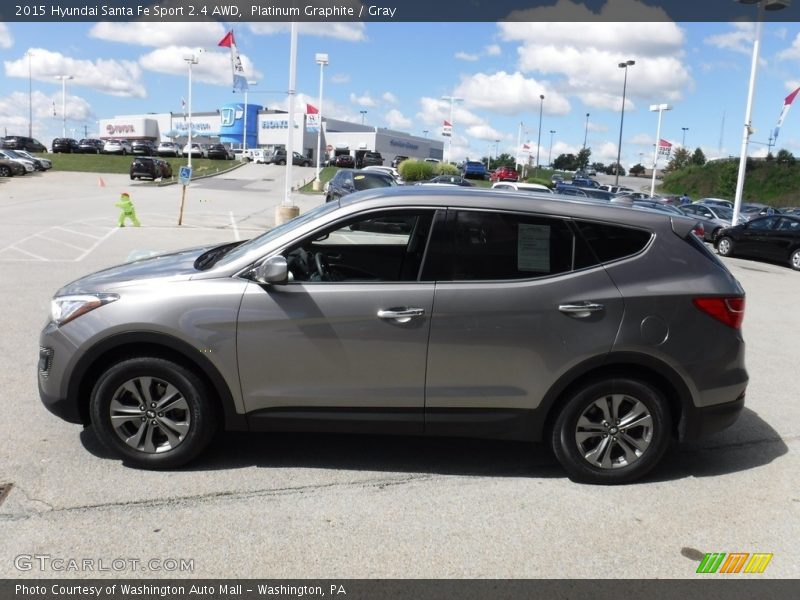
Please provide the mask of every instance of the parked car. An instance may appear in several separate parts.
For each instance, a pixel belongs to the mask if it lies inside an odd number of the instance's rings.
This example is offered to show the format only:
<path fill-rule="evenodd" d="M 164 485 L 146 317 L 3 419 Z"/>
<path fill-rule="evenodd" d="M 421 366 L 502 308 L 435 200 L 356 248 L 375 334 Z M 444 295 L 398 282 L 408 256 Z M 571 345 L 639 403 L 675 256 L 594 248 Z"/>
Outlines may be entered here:
<path fill-rule="evenodd" d="M 86 153 L 99 154 L 103 152 L 105 144 L 106 143 L 102 140 L 91 138 L 86 138 L 79 141 L 78 146 L 78 152 L 82 153 Z"/>
<path fill-rule="evenodd" d="M 49 410 L 69 422 L 90 425 L 102 444 L 128 464 L 151 469 L 177 468 L 197 458 L 218 430 L 362 431 L 434 436 L 480 436 L 548 443 L 570 478 L 594 483 L 621 484 L 643 477 L 658 464 L 673 437 L 687 441 L 731 426 L 743 410 L 747 382 L 741 324 L 744 314 L 744 289 L 692 233 L 693 220 L 603 205 L 532 198 L 523 204 L 515 195 L 491 191 L 409 186 L 364 192 L 346 201 L 319 205 L 293 221 L 253 239 L 147 258 L 89 275 L 58 289 L 39 341 L 38 382 L 40 398 Z M 702 447 L 693 460 L 703 462 Z"/>
<path fill-rule="evenodd" d="M 774 214 L 769 216 L 755 218 L 737 226 L 723 229 L 719 234 L 714 245 L 721 256 L 747 256 L 787 263 L 795 270 L 800 270 L 800 217 L 789 215 Z"/>
<path fill-rule="evenodd" d="M 373 152 L 365 152 L 361 157 L 361 168 L 368 166 L 382 166 L 384 162 L 382 155 L 378 152 Z"/>
<path fill-rule="evenodd" d="M 269 159 L 269 162 L 279 165 L 285 165 L 287 162 L 286 148 L 277 148 Z M 310 167 L 313 164 L 310 158 L 304 156 L 297 152 L 293 152 L 293 165 Z"/>
<path fill-rule="evenodd" d="M 51 149 L 53 153 L 76 153 L 80 152 L 78 141 L 71 138 L 56 138 L 52 140 Z"/>
<path fill-rule="evenodd" d="M 3 149 L 20 150 L 25 150 L 29 152 L 43 153 L 47 153 L 47 149 L 46 146 L 34 138 L 22 136 L 7 136 L 3 138 L 1 146 Z"/>
<path fill-rule="evenodd" d="M 334 166 L 341 168 L 355 168 L 355 162 L 353 158 L 350 154 L 340 154 L 334 157 Z"/>
<path fill-rule="evenodd" d="M 234 157 L 233 152 L 226 147 L 222 144 L 215 144 L 210 146 L 207 153 L 207 157 L 210 159 L 223 160 L 232 160 Z"/>
<path fill-rule="evenodd" d="M 588 188 L 592 188 L 599 189 L 600 185 L 597 181 L 588 177 L 576 177 L 578 176 L 572 178 L 571 185 L 579 187 Z"/>
<path fill-rule="evenodd" d="M 123 139 L 110 139 L 105 141 L 103 153 L 108 154 L 117 154 L 126 155 L 132 153 L 132 146 L 130 141 Z"/>
<path fill-rule="evenodd" d="M 770 216 L 776 214 L 780 214 L 780 211 L 770 206 L 758 203 L 742 203 L 740 210 L 740 215 L 744 217 L 747 220 L 751 220 L 763 216 Z"/>
<path fill-rule="evenodd" d="M 681 210 L 687 215 L 700 219 L 704 226 L 705 232 L 705 241 L 714 242 L 721 231 L 726 228 L 731 226 L 733 217 L 733 210 L 723 206 L 716 205 L 694 204 L 681 205 Z M 740 214 L 737 224 L 743 223 L 747 220 Z"/>
<path fill-rule="evenodd" d="M 52 168 L 52 161 L 48 159 L 42 157 L 38 157 L 31 154 L 24 150 L 14 150 L 13 152 L 17 155 L 23 158 L 31 160 L 34 164 L 35 170 L 46 171 Z"/>
<path fill-rule="evenodd" d="M 492 185 L 492 189 L 507 190 L 542 193 L 553 193 L 553 190 L 542 184 L 522 182 L 497 182 Z"/>
<path fill-rule="evenodd" d="M 599 189 L 610 192 L 614 194 L 628 194 L 636 191 L 629 187 L 609 184 L 603 184 L 598 186 L 598 190 Z"/>
<path fill-rule="evenodd" d="M 26 173 L 31 173 L 36 170 L 36 166 L 33 161 L 20 155 L 16 154 L 16 151 L 8 149 L 0 150 L 0 158 L 6 159 L 17 163 L 23 167 Z"/>
<path fill-rule="evenodd" d="M 564 181 L 564 177 L 563 175 L 558 173 L 554 173 L 551 177 L 551 183 L 555 185 L 556 184 L 561 181 Z"/>
<path fill-rule="evenodd" d="M 796 216 L 800 216 L 800 207 L 781 207 L 779 210 L 781 214 L 784 214 Z"/>
<path fill-rule="evenodd" d="M 490 181 L 494 182 L 503 181 L 514 181 L 514 182 L 519 180 L 519 175 L 516 170 L 512 167 L 502 166 L 497 168 L 491 173 L 490 177 Z"/>
<path fill-rule="evenodd" d="M 180 145 L 174 142 L 164 141 L 160 142 L 156 149 L 157 156 L 166 157 L 182 157 L 183 153 Z"/>
<path fill-rule="evenodd" d="M 404 161 L 404 160 L 408 160 L 410 158 L 408 156 L 400 155 L 396 155 L 392 161 L 391 166 L 395 169 L 399 167 L 400 163 Z"/>
<path fill-rule="evenodd" d="M 689 216 L 679 207 L 672 205 L 659 202 L 655 200 L 647 199 L 649 200 L 632 200 L 630 206 L 634 208 L 655 210 L 661 212 L 674 215 L 683 216 Z M 614 203 L 613 199 L 610 203 Z M 704 229 L 704 236 L 705 234 L 705 227 Z"/>
<path fill-rule="evenodd" d="M 335 173 L 332 179 L 328 182 L 326 192 L 326 203 L 337 201 L 344 196 L 360 191 L 384 187 L 393 187 L 398 185 L 393 177 L 384 173 L 369 171 L 346 169 L 341 169 Z"/>
<path fill-rule="evenodd" d="M 0 157 L 0 177 L 7 177 L 25 175 L 26 173 L 26 169 L 22 164 L 12 160 Z"/>
<path fill-rule="evenodd" d="M 187 143 L 182 149 L 182 153 L 185 157 L 190 155 L 194 158 L 205 158 L 206 156 L 205 152 L 203 148 L 200 144 L 196 143 L 192 143 L 191 147 Z"/>
<path fill-rule="evenodd" d="M 131 149 L 132 154 L 147 156 L 154 156 L 157 154 L 156 145 L 152 141 L 148 140 L 134 140 L 131 144 L 132 151 Z"/>
<path fill-rule="evenodd" d="M 733 202 L 724 199 L 712 198 L 704 198 L 694 202 L 693 204 L 701 204 L 713 206 L 721 206 L 733 209 Z"/>
<path fill-rule="evenodd" d="M 615 194 L 605 191 L 595 187 L 587 187 L 574 185 L 574 183 L 567 184 L 563 182 L 556 185 L 555 192 L 557 194 L 573 196 L 586 197 L 597 200 L 609 202 L 615 198 Z"/>
<path fill-rule="evenodd" d="M 484 179 L 484 180 L 488 178 L 488 173 L 484 164 L 479 161 L 466 161 L 461 168 L 461 175 L 465 178 Z"/>
<path fill-rule="evenodd" d="M 172 166 L 166 161 L 159 158 L 138 156 L 132 160 L 129 170 L 130 180 L 145 178 L 154 179 L 172 177 Z"/>
<path fill-rule="evenodd" d="M 363 168 L 363 170 L 368 171 L 375 171 L 385 173 L 391 175 L 399 185 L 403 185 L 405 183 L 402 177 L 397 169 L 393 167 L 381 166 L 368 166 Z"/>
<path fill-rule="evenodd" d="M 419 183 L 419 185 L 452 185 L 466 187 L 474 187 L 474 183 L 460 176 L 454 175 L 440 175 Z"/>

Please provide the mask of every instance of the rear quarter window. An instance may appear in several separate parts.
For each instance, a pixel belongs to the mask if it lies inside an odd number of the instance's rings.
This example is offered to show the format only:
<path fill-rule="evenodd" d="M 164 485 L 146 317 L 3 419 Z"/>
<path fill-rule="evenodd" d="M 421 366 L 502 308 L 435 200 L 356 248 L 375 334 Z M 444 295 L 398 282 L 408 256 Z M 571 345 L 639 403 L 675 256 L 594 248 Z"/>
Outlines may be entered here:
<path fill-rule="evenodd" d="M 629 227 L 584 221 L 575 221 L 576 226 L 591 250 L 601 263 L 613 261 L 637 254 L 645 248 L 652 236 L 651 232 Z"/>

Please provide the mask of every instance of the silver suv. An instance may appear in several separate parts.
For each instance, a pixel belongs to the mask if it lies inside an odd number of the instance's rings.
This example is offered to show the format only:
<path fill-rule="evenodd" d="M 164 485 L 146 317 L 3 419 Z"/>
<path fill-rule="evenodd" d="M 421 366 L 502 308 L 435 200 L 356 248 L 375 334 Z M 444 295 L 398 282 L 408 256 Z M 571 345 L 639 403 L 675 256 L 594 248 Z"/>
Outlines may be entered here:
<path fill-rule="evenodd" d="M 548 442 L 572 479 L 598 483 L 624 483 L 642 476 L 657 464 L 672 437 L 689 439 L 730 426 L 742 411 L 747 380 L 741 331 L 745 292 L 730 273 L 693 233 L 694 220 L 647 211 L 518 193 L 414 187 L 364 191 L 318 207 L 254 239 L 144 259 L 98 272 L 67 285 L 53 297 L 51 318 L 40 336 L 39 392 L 46 407 L 69 422 L 91 424 L 102 442 L 128 463 L 147 468 L 174 468 L 197 457 L 218 429 L 272 431 L 333 431 L 484 437 Z"/>

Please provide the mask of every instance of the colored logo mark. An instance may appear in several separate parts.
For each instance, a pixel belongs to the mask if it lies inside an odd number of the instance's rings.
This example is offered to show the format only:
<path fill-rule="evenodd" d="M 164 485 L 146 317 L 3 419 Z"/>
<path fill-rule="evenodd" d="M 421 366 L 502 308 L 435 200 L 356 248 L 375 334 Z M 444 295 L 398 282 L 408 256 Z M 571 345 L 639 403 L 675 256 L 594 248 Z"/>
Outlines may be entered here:
<path fill-rule="evenodd" d="M 773 553 L 706 553 L 700 563 L 696 572 L 705 574 L 712 573 L 728 574 L 749 573 L 764 573 L 773 556 Z"/>

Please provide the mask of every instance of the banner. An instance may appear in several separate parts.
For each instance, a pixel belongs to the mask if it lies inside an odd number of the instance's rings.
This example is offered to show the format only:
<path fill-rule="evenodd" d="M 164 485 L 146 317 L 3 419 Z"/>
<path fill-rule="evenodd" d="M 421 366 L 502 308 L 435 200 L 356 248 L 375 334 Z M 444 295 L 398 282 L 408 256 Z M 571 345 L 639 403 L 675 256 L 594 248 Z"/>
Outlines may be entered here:
<path fill-rule="evenodd" d="M 660 139 L 658 146 L 658 155 L 666 158 L 670 158 L 672 148 L 672 144 L 666 140 Z"/>
<path fill-rule="evenodd" d="M 800 90 L 800 86 L 792 92 L 784 99 L 784 103 L 775 128 L 772 136 L 773 142 L 777 140 L 780 129 L 785 118 L 788 113 L 792 103 Z"/>
<path fill-rule="evenodd" d="M 218 44 L 218 46 L 230 48 L 231 54 L 231 59 L 233 75 L 233 86 L 234 90 L 244 91 L 248 89 L 247 79 L 245 76 L 241 60 L 234 40 L 233 30 L 230 30 Z"/>
<path fill-rule="evenodd" d="M 316 112 L 312 113 L 308 113 L 306 116 L 306 132 L 317 133 L 321 126 L 320 119 L 320 115 Z"/>
<path fill-rule="evenodd" d="M 441 135 L 444 136 L 448 137 L 452 136 L 452 124 L 446 120 L 444 120 L 443 123 L 442 131 Z"/>

